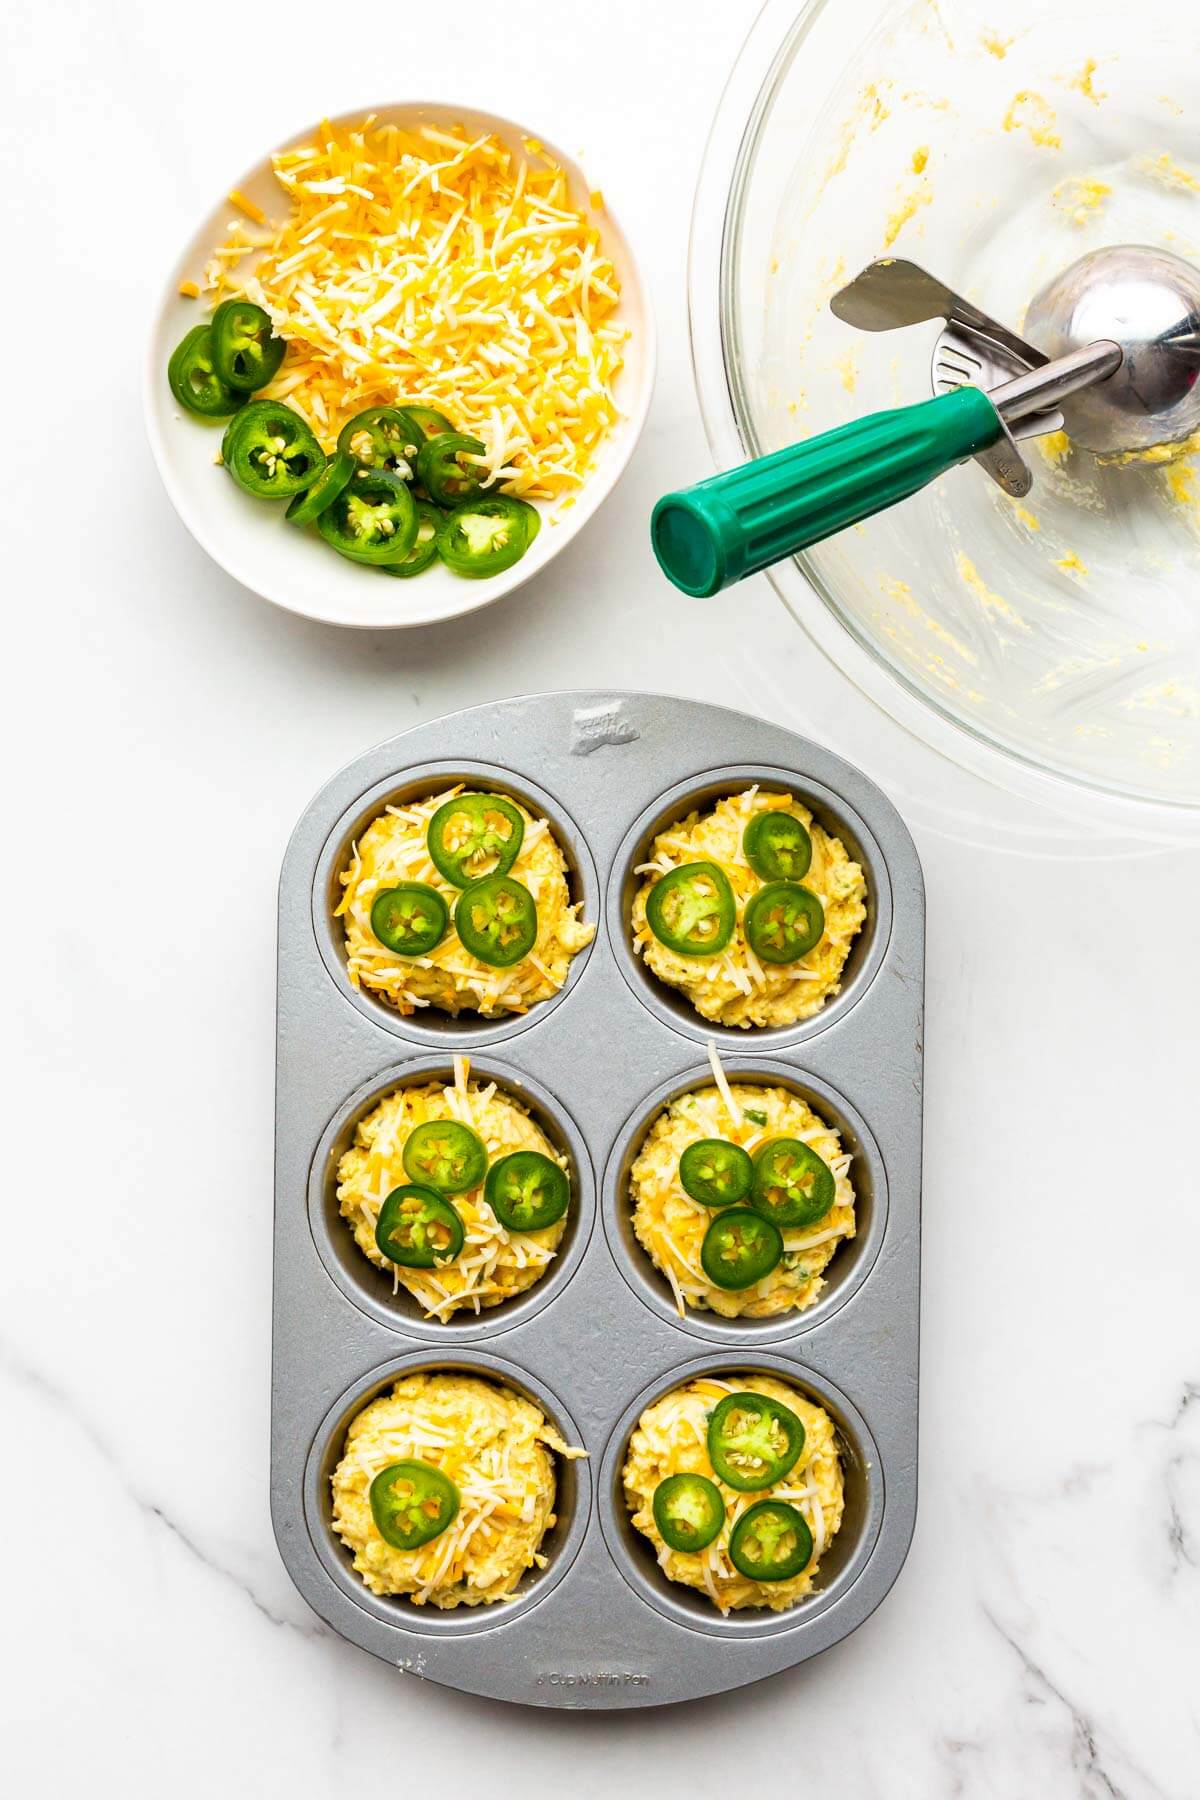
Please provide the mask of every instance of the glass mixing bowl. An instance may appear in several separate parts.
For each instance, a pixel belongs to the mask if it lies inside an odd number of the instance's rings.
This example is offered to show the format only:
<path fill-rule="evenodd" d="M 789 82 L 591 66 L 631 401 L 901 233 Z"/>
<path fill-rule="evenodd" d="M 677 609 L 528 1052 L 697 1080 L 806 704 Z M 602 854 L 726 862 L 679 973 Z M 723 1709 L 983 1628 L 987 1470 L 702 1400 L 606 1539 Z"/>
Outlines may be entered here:
<path fill-rule="evenodd" d="M 714 126 L 696 197 L 690 275 L 693 350 L 702 408 L 715 455 L 724 467 L 872 411 L 928 397 L 936 324 L 867 335 L 837 321 L 827 306 L 831 292 L 871 260 L 891 254 L 915 260 L 1019 331 L 1031 295 L 1056 271 L 1106 242 L 1153 243 L 1200 261 L 1200 160 L 1189 123 L 1200 103 L 1200 64 L 1182 52 L 1178 7 L 1151 0 L 1132 10 L 1113 1 L 845 0 L 768 0 L 731 77 Z M 964 764 L 1027 794 L 1176 836 L 1200 830 L 1200 456 L 1105 465 L 1060 437 L 1027 442 L 1035 487 L 1018 505 L 971 462 L 907 502 L 777 567 L 771 576 L 789 609 L 833 660 L 900 722 Z M 736 605 L 736 588 L 712 604 Z"/>

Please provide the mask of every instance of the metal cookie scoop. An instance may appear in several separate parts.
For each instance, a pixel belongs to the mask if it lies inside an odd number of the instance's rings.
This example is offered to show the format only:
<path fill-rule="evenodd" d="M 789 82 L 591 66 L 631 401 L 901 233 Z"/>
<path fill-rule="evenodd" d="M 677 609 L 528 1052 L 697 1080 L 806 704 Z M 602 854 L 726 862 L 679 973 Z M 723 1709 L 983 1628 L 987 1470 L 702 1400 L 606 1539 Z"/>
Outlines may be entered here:
<path fill-rule="evenodd" d="M 946 322 L 934 345 L 931 372 L 935 395 L 968 383 L 992 392 L 1005 382 L 1044 365 L 1050 358 L 1000 321 L 987 314 L 916 264 L 902 259 L 885 259 L 871 264 L 831 297 L 830 309 L 841 320 L 865 331 L 889 330 L 941 316 Z M 1062 413 L 1033 414 L 1014 426 L 1012 434 L 1016 439 L 1064 428 Z"/>
<path fill-rule="evenodd" d="M 1099 337 L 1120 345 L 1122 360 L 1108 380 L 1076 391 L 1065 411 L 1066 428 L 1074 444 L 1098 455 L 1116 456 L 1185 441 L 1200 428 L 1200 270 L 1176 255 L 1146 246 L 1112 246 L 1087 254 L 1039 290 L 1030 305 L 1025 326 L 1052 359 L 1060 359 Z"/>
<path fill-rule="evenodd" d="M 1033 480 L 1015 439 L 1065 427 L 1077 444 L 1097 454 L 1117 456 L 1187 439 L 1200 428 L 1200 272 L 1181 259 L 1146 247 L 1123 246 L 1087 255 L 1040 291 L 1031 306 L 1027 326 L 1045 350 L 1036 349 L 913 264 L 892 260 L 871 265 L 830 302 L 835 313 L 864 329 L 884 330 L 941 316 L 947 321 L 933 358 L 934 400 L 868 416 L 659 500 L 650 525 L 655 554 L 670 579 L 687 593 L 709 594 L 901 501 L 964 460 L 975 456 L 1011 495 L 1027 493 Z"/>
<path fill-rule="evenodd" d="M 912 261 L 888 258 L 873 263 L 831 297 L 830 309 L 843 321 L 865 331 L 890 330 L 940 317 L 946 322 L 934 345 L 931 382 L 936 395 L 970 384 L 991 393 L 1010 380 L 1041 367 L 1049 360 L 1043 353 Z M 1032 473 L 1017 448 L 1018 439 L 1065 428 L 1061 411 L 1035 411 L 1020 419 L 1001 416 L 1006 429 L 996 442 L 975 453 L 977 461 L 1011 497 L 1021 498 L 1032 488 Z"/>
<path fill-rule="evenodd" d="M 871 264 L 832 296 L 829 307 L 837 318 L 864 331 L 891 330 L 941 317 L 946 323 L 935 344 L 932 367 L 934 393 L 969 382 L 990 391 L 1009 379 L 1043 365 L 1050 358 L 1001 322 L 991 317 L 915 263 L 890 257 Z M 1057 424 L 1046 429 L 1062 429 L 1061 416 Z M 1029 435 L 1025 428 L 1013 435 Z"/>

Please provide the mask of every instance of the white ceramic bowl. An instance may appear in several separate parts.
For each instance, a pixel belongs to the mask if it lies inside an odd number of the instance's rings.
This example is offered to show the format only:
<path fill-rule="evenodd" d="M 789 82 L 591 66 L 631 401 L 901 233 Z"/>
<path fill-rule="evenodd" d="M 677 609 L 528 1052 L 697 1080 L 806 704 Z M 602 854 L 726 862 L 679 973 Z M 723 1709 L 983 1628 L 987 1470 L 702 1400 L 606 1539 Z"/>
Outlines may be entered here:
<path fill-rule="evenodd" d="M 656 341 L 652 313 L 633 254 L 619 224 L 607 209 L 601 221 L 602 239 L 620 278 L 622 298 L 615 318 L 630 329 L 624 365 L 613 387 L 620 415 L 574 505 L 556 518 L 543 509 L 544 527 L 526 556 L 513 568 L 487 580 L 457 578 L 438 563 L 410 582 L 390 581 L 331 552 L 310 534 L 286 527 L 280 507 L 268 507 L 242 492 L 214 463 L 222 431 L 182 412 L 165 379 L 169 354 L 188 329 L 206 316 L 199 303 L 179 296 L 179 281 L 196 277 L 236 212 L 226 195 L 235 188 L 261 206 L 270 218 L 279 216 L 284 195 L 273 174 L 271 156 L 311 137 L 311 125 L 268 153 L 253 169 L 226 183 L 216 204 L 199 224 L 168 275 L 151 332 L 145 378 L 145 409 L 152 451 L 169 496 L 185 525 L 214 561 L 250 590 L 288 611 L 338 625 L 374 629 L 424 624 L 470 612 L 496 601 L 540 572 L 589 520 L 622 475 L 644 425 L 653 386 Z M 589 185 L 578 164 L 541 134 L 498 115 L 438 102 L 415 101 L 355 109 L 334 119 L 336 125 L 354 125 L 372 113 L 382 122 L 408 128 L 423 122 L 490 132 L 519 152 L 522 138 L 535 137 L 565 170 L 575 196 L 585 198 Z"/>

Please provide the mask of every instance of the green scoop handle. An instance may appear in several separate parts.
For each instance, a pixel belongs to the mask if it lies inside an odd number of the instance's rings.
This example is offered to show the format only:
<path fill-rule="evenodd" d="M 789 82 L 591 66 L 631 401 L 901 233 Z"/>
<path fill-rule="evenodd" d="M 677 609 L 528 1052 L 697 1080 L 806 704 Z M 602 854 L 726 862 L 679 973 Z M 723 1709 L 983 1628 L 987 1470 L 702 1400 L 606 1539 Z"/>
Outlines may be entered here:
<path fill-rule="evenodd" d="M 671 581 L 689 595 L 707 596 L 899 502 L 999 439 L 1004 429 L 995 406 L 982 390 L 967 386 L 901 409 L 875 413 L 663 497 L 652 512 L 651 537 L 658 562 Z"/>

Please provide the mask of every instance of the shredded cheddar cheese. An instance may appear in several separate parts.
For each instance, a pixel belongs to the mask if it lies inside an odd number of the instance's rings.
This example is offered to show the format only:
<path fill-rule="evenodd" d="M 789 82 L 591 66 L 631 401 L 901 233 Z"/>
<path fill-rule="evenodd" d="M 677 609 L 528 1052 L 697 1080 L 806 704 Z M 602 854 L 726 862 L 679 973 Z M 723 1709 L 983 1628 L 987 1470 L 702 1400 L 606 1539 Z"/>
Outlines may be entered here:
<path fill-rule="evenodd" d="M 369 118 L 353 129 L 324 124 L 309 143 L 274 156 L 275 174 L 292 202 L 289 214 L 264 240 L 235 225 L 204 270 L 204 286 L 214 301 L 240 291 L 265 308 L 290 348 L 277 376 L 265 391 L 303 414 L 328 448 L 344 422 L 366 406 L 412 402 L 436 408 L 484 444 L 489 483 L 530 499 L 563 500 L 578 490 L 618 414 L 612 384 L 622 364 L 626 330 L 613 318 L 620 296 L 618 279 L 591 216 L 572 199 L 565 172 L 529 139 L 523 157 L 494 137 L 424 125 L 408 131 Z M 230 197 L 253 219 L 261 210 L 234 194 Z"/>
<path fill-rule="evenodd" d="M 239 190 L 235 189 L 228 194 L 229 201 L 248 217 L 259 224 L 264 224 L 266 220 L 266 215 L 262 208 Z"/>

